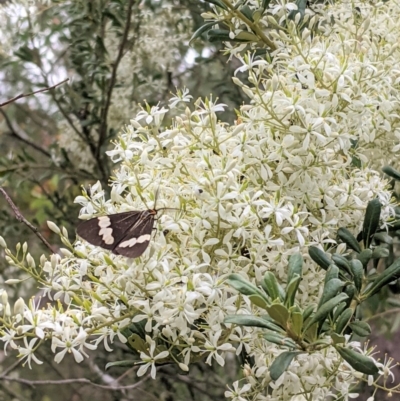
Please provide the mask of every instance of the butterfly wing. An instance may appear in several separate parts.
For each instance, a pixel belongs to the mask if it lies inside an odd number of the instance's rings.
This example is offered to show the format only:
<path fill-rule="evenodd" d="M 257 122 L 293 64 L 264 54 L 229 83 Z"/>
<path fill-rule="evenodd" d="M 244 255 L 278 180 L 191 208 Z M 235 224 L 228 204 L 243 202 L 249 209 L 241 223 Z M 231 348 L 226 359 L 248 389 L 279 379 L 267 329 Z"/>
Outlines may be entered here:
<path fill-rule="evenodd" d="M 155 210 L 146 210 L 148 211 L 143 211 L 141 215 L 134 225 L 129 228 L 122 239 L 116 246 L 112 251 L 117 254 L 132 258 L 136 258 L 142 255 L 146 249 L 149 244 L 151 238 L 151 234 L 154 226 L 154 218 L 157 213 Z"/>
<path fill-rule="evenodd" d="M 77 226 L 77 234 L 82 238 L 93 245 L 101 247 L 105 249 L 112 250 L 125 238 L 127 231 L 131 231 L 141 219 L 142 214 L 148 211 L 132 211 L 130 212 L 126 212 L 96 217 L 81 223 Z"/>

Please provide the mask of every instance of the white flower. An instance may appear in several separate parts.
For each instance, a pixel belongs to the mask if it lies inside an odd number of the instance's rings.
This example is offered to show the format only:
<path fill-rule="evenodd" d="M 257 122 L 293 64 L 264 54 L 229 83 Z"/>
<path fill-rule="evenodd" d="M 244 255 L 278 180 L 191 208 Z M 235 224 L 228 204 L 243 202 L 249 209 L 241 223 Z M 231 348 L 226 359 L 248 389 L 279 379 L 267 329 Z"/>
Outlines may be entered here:
<path fill-rule="evenodd" d="M 35 355 L 34 353 L 35 349 L 35 345 L 38 340 L 37 338 L 32 338 L 29 342 L 25 336 L 23 339 L 25 346 L 26 347 L 18 347 L 19 353 L 18 358 L 19 356 L 22 360 L 26 359 L 26 360 L 23 365 L 25 365 L 27 362 L 29 367 L 31 370 L 31 361 L 35 362 L 37 364 L 42 364 L 43 362 L 38 359 Z"/>
<path fill-rule="evenodd" d="M 219 365 L 224 366 L 225 362 L 222 356 L 217 352 L 222 352 L 227 351 L 234 352 L 235 348 L 229 343 L 224 343 L 218 346 L 218 341 L 223 331 L 219 330 L 214 333 L 209 332 L 204 345 L 204 349 L 209 353 L 206 360 L 207 364 L 211 365 L 211 360 L 214 358 Z"/>
<path fill-rule="evenodd" d="M 141 352 L 140 357 L 142 361 L 143 365 L 141 365 L 137 373 L 137 377 L 143 376 L 145 374 L 149 367 L 151 367 L 151 376 L 154 380 L 156 376 L 156 369 L 155 364 L 157 360 L 160 360 L 168 357 L 169 353 L 168 351 L 163 351 L 155 355 L 154 354 L 156 350 L 156 345 L 155 341 L 148 336 L 146 336 L 146 341 L 150 346 L 148 354 Z"/>
<path fill-rule="evenodd" d="M 246 401 L 248 400 L 240 395 L 247 392 L 251 389 L 251 384 L 247 383 L 243 387 L 239 388 L 239 383 L 240 382 L 236 381 L 233 384 L 233 389 L 229 388 L 229 391 L 225 391 L 224 395 L 225 395 L 226 398 L 230 398 L 234 401 Z"/>
<path fill-rule="evenodd" d="M 61 362 L 67 352 L 72 353 L 76 362 L 79 363 L 84 359 L 84 356 L 88 357 L 88 355 L 83 351 L 83 347 L 85 347 L 92 350 L 96 349 L 96 346 L 89 344 L 85 342 L 87 338 L 87 333 L 81 328 L 77 334 L 72 330 L 68 327 L 64 327 L 61 333 L 61 338 L 58 338 L 55 336 L 52 337 L 52 343 L 51 347 L 52 351 L 54 354 L 57 348 L 63 348 L 63 350 L 57 353 L 54 359 L 57 363 Z"/>

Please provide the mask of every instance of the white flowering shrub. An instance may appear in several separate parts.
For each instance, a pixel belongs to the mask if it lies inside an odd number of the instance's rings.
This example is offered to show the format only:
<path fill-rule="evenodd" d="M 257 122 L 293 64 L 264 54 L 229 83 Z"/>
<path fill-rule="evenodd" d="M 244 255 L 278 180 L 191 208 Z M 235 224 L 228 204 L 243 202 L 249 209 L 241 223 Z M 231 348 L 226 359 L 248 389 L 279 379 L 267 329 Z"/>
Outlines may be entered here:
<path fill-rule="evenodd" d="M 371 237 L 379 225 L 379 214 L 364 222 L 367 205 L 380 211 L 381 227 L 386 228 L 395 215 L 391 192 L 377 167 L 395 159 L 400 125 L 396 111 L 399 92 L 397 67 L 399 34 L 394 25 L 400 9 L 395 3 L 374 7 L 363 3 L 362 16 L 352 14 L 349 4 L 339 3 L 325 11 L 326 18 L 306 20 L 320 27 L 316 34 L 305 28 L 299 31 L 294 21 L 287 20 L 285 29 L 270 32 L 275 50 L 267 58 L 242 57 L 243 66 L 236 72 L 247 73 L 248 84 L 234 76 L 235 83 L 249 96 L 249 104 L 242 105 L 233 126 L 217 120 L 225 105 L 211 99 L 193 101 L 185 90 L 171 99 L 169 107 L 146 106 L 123 131 L 108 154 L 117 165 L 111 177 L 111 197 L 107 199 L 99 182 L 75 201 L 82 205 L 81 219 L 134 210 L 158 209 L 155 234 L 146 252 L 138 259 L 127 259 L 78 239 L 70 240 L 66 231 L 50 224 L 66 247 L 60 253 L 34 261 L 24 246 L 15 254 L 3 243 L 8 261 L 36 279 L 54 303 L 40 310 L 33 302 L 17 301 L 12 312 L 4 289 L 2 295 L 3 314 L 1 336 L 7 352 L 15 349 L 28 364 L 41 362 L 34 353 L 43 341 L 50 340 L 57 363 L 70 351 L 79 363 L 89 350 L 103 343 L 110 352 L 115 341 L 126 342 L 136 356 L 131 363 L 139 365 L 138 376 L 149 372 L 154 379 L 157 364 L 169 362 L 186 371 L 200 358 L 223 365 L 225 353 L 245 353 L 250 361 L 243 367 L 244 378 L 225 393 L 228 398 L 270 400 L 325 399 L 329 396 L 356 397 L 351 388 L 369 373 L 368 383 L 373 384 L 373 372 L 389 377 L 391 360 L 381 364 L 372 359 L 372 350 L 349 339 L 344 332 L 361 297 L 340 293 L 345 284 L 342 270 L 351 249 L 369 254 L 351 265 L 347 273 L 359 294 L 369 295 L 398 276 L 398 263 L 369 287 L 363 264 L 372 257 Z M 294 8 L 292 4 L 277 4 L 259 22 L 259 26 L 268 26 Z M 213 19 L 227 18 L 228 11 L 217 7 Z M 333 268 L 322 249 L 336 251 Z M 352 235 L 362 230 L 365 250 Z M 336 234 L 342 226 L 341 237 L 348 246 L 336 244 Z M 236 55 L 244 47 L 229 45 L 226 50 Z M 232 18 L 233 38 L 242 27 Z M 322 327 L 330 319 L 336 334 Z M 348 319 L 341 318 L 339 331 L 337 318 L 350 309 Z M 327 298 L 329 281 L 334 288 L 331 299 Z M 167 112 L 175 116 L 169 125 Z M 247 6 L 259 7 L 256 0 Z"/>

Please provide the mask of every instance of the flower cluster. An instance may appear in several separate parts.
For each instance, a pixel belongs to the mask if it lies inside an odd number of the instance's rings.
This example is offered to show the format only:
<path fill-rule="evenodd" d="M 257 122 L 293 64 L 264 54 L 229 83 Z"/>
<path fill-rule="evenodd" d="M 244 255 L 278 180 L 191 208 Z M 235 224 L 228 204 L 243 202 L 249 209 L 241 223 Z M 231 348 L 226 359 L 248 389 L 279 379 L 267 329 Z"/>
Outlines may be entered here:
<path fill-rule="evenodd" d="M 120 135 L 109 155 L 119 167 L 113 172 L 111 198 L 107 200 L 99 183 L 76 200 L 82 207 L 81 218 L 133 210 L 158 209 L 157 230 L 147 251 L 138 259 L 130 260 L 80 241 L 70 243 L 67 232 L 51 225 L 68 249 L 62 249 L 63 256 L 43 257 L 38 266 L 25 250 L 16 256 L 6 247 L 8 263 L 21 267 L 39 280 L 48 296 L 65 302 L 41 311 L 20 301 L 12 315 L 3 291 L 4 316 L 1 339 L 29 362 L 37 360 L 33 353 L 43 339 L 50 338 L 58 363 L 68 350 L 78 362 L 85 356 L 85 348 L 93 348 L 103 342 L 108 350 L 115 338 L 127 342 L 126 328 L 141 324 L 147 335 L 136 346 L 142 365 L 138 373 L 143 375 L 148 368 L 155 377 L 157 361 L 174 361 L 184 371 L 201 357 L 224 365 L 223 353 L 245 350 L 255 360 L 254 366 L 244 368 L 246 380 L 240 389 L 238 382 L 226 395 L 236 401 L 257 394 L 257 399 L 288 400 L 306 392 L 314 399 L 322 399 L 335 390 L 347 398 L 351 387 L 358 378 L 353 369 L 341 359 L 333 347 L 299 356 L 277 382 L 271 382 L 267 367 L 281 351 L 278 346 L 265 342 L 257 330 L 223 324 L 226 314 L 256 314 L 249 302 L 225 284 L 228 274 L 236 273 L 257 284 L 268 270 L 285 282 L 288 258 L 299 250 L 305 257 L 308 245 L 334 246 L 337 228 L 343 226 L 358 232 L 368 202 L 378 196 L 382 204 L 384 225 L 394 213 L 387 184 L 376 169 L 385 150 L 393 151 L 399 124 L 395 109 L 399 90 L 393 66 L 398 54 L 393 48 L 399 37 L 390 27 L 400 9 L 397 5 L 383 6 L 377 9 L 364 7 L 364 21 L 360 22 L 344 11 L 346 5 L 336 4 L 330 11 L 338 21 L 333 31 L 329 25 L 320 24 L 326 34 L 312 37 L 305 28 L 299 35 L 293 23 L 288 22 L 287 34 L 276 34 L 275 41 L 278 50 L 270 61 L 244 57 L 241 72 L 247 71 L 249 84 L 234 79 L 250 98 L 249 105 L 243 105 L 233 126 L 218 121 L 217 113 L 225 107 L 210 99 L 190 103 L 186 92 L 172 99 L 170 109 L 154 106 L 142 110 Z M 307 259 L 297 302 L 307 305 L 319 298 L 323 274 Z M 172 126 L 166 127 L 163 122 L 166 114 L 180 105 L 179 99 L 188 104 L 186 110 L 173 119 Z M 386 28 L 391 35 L 380 36 L 376 31 L 379 25 L 379 33 Z M 25 339 L 28 333 L 34 338 L 27 343 Z"/>

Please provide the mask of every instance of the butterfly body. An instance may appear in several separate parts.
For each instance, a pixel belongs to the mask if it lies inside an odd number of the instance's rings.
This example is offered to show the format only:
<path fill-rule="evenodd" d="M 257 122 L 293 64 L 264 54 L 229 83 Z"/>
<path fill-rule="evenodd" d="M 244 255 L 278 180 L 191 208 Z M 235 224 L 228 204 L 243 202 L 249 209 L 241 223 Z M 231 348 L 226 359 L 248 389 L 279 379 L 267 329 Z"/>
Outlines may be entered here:
<path fill-rule="evenodd" d="M 93 245 L 109 250 L 115 254 L 133 258 L 141 256 L 149 244 L 154 226 L 154 221 L 158 211 L 153 209 L 142 211 L 132 211 L 96 217 L 80 223 L 77 229 L 77 234 L 84 239 Z"/>

